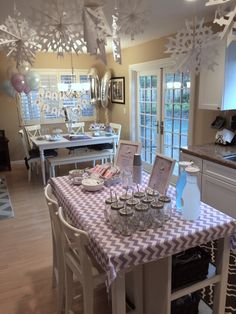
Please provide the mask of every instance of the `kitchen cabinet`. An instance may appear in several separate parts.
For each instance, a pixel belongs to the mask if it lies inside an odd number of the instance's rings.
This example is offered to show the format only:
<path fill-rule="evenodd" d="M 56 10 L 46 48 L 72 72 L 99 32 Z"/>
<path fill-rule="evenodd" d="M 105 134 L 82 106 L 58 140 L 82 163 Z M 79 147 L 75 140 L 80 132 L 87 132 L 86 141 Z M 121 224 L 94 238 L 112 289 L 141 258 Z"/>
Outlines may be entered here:
<path fill-rule="evenodd" d="M 215 70 L 213 71 L 206 67 L 202 67 L 199 77 L 199 109 L 222 110 L 231 110 L 236 109 L 236 56 L 235 52 L 236 48 L 236 42 L 232 42 L 228 48 L 225 41 L 222 40 L 218 42 L 217 48 L 218 54 L 215 60 L 216 61 Z"/>
<path fill-rule="evenodd" d="M 195 164 L 198 165 L 201 171 L 199 175 L 199 182 L 200 180 L 199 186 L 201 193 L 201 200 L 205 203 L 235 218 L 236 218 L 236 170 L 220 164 L 197 157 L 190 154 L 181 153 L 181 160 L 190 160 L 195 161 Z"/>

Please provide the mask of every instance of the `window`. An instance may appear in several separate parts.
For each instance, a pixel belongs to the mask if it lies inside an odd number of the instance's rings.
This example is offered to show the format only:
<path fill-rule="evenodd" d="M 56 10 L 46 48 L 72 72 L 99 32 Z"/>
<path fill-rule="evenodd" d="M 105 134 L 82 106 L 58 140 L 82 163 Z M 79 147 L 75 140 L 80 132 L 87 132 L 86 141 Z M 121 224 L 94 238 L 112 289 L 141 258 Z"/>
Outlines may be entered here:
<path fill-rule="evenodd" d="M 65 122 L 65 109 L 82 108 L 79 111 L 78 119 L 85 121 L 94 121 L 96 117 L 96 107 L 90 103 L 90 86 L 89 79 L 87 75 L 87 71 L 83 71 L 75 70 L 73 75 L 70 70 L 66 71 L 46 70 L 34 70 L 40 75 L 39 89 L 36 91 L 32 91 L 27 95 L 23 93 L 21 95 L 21 113 L 24 124 L 45 123 L 50 123 Z M 79 98 L 77 92 L 73 91 L 79 91 Z"/>

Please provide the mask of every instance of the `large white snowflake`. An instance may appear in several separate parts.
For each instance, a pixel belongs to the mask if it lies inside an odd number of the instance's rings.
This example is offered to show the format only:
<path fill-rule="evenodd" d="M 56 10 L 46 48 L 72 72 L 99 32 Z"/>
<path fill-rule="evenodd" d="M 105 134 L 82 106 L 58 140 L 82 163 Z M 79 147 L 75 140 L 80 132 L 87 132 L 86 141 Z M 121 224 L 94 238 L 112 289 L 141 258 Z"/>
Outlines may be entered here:
<path fill-rule="evenodd" d="M 127 0 L 122 3 L 122 6 L 119 11 L 120 22 L 119 20 L 120 27 L 120 31 L 125 34 L 131 36 L 131 40 L 134 40 L 135 35 L 137 35 L 143 33 L 145 24 L 147 24 L 147 16 L 143 0 Z"/>
<path fill-rule="evenodd" d="M 35 53 L 39 50 L 39 45 L 35 42 L 36 38 L 36 32 L 28 23 L 23 17 L 22 19 L 20 12 L 16 13 L 15 11 L 14 17 L 8 16 L 4 24 L 0 25 L 0 47 L 6 50 L 7 56 L 11 56 L 15 58 L 17 66 L 18 67 L 25 62 L 32 65 L 35 57 Z"/>
<path fill-rule="evenodd" d="M 64 0 L 52 0 L 47 2 L 44 2 L 44 6 L 42 10 L 38 8 L 39 9 L 34 10 L 33 18 L 38 35 L 37 39 L 41 47 L 41 51 L 51 51 L 56 52 L 58 56 L 63 56 L 65 52 L 70 52 L 81 53 L 85 52 L 86 45 L 83 38 L 82 30 L 82 6 L 78 4 L 75 0 L 70 0 L 69 2 Z"/>
<path fill-rule="evenodd" d="M 200 68 L 201 66 L 205 66 L 208 68 L 213 70 L 215 65 L 216 65 L 215 58 L 217 54 L 217 51 L 215 47 L 218 39 L 218 35 L 213 33 L 212 29 L 209 27 L 204 25 L 204 19 L 198 21 L 195 17 L 194 20 L 185 22 L 186 28 L 180 31 L 173 37 L 168 38 L 168 42 L 166 45 L 167 50 L 165 52 L 170 54 L 176 62 L 176 71 L 195 71 L 196 74 L 199 74 Z"/>
<path fill-rule="evenodd" d="M 219 6 L 216 9 L 214 22 L 222 27 L 223 27 L 223 31 L 220 34 L 220 38 L 222 39 L 226 37 L 227 37 L 227 45 L 228 45 L 234 40 L 236 40 L 235 32 L 236 26 L 235 20 L 236 16 L 236 0 L 209 0 L 206 4 L 206 6 L 215 5 Z"/>

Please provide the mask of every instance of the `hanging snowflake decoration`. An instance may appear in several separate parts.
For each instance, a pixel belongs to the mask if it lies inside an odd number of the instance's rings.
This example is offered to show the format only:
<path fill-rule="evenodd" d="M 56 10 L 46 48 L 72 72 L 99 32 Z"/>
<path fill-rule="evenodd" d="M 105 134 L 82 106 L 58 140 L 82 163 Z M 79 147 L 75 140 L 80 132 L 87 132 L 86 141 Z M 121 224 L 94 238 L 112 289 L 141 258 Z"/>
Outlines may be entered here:
<path fill-rule="evenodd" d="M 32 65 L 35 58 L 35 54 L 39 49 L 39 45 L 35 42 L 36 38 L 36 32 L 28 23 L 23 17 L 22 19 L 20 12 L 15 12 L 14 17 L 8 16 L 4 24 L 0 25 L 0 47 L 6 51 L 7 56 L 11 56 L 15 58 L 17 68 L 25 62 Z"/>
<path fill-rule="evenodd" d="M 106 64 L 106 54 L 105 47 L 107 43 L 107 37 L 111 37 L 111 30 L 109 25 L 104 14 L 102 7 L 99 5 L 97 6 L 85 6 L 83 10 L 84 38 L 87 48 L 87 52 L 93 54 L 99 54 L 104 63 Z"/>
<path fill-rule="evenodd" d="M 69 2 L 62 0 L 51 0 L 44 4 L 44 10 L 37 9 L 34 14 L 35 24 L 37 31 L 38 35 L 37 39 L 41 47 L 41 51 L 47 52 L 50 51 L 56 52 L 58 56 L 64 56 L 64 53 L 75 52 L 76 54 L 85 52 L 86 45 L 83 38 L 82 29 L 82 8 L 74 1 Z"/>
<path fill-rule="evenodd" d="M 170 54 L 176 62 L 176 71 L 189 71 L 193 70 L 197 74 L 199 74 L 200 68 L 201 66 L 205 66 L 210 69 L 214 70 L 214 66 L 217 65 L 215 59 L 217 52 L 215 46 L 218 40 L 218 35 L 213 33 L 212 29 L 204 25 L 204 19 L 198 21 L 195 17 L 194 20 L 185 22 L 186 28 L 178 32 L 175 37 L 170 37 L 166 46 L 167 50 L 165 52 Z"/>
<path fill-rule="evenodd" d="M 218 5 L 217 9 L 216 9 L 214 22 L 224 28 L 222 32 L 220 32 L 220 38 L 222 39 L 226 37 L 227 39 L 227 45 L 228 45 L 234 40 L 236 40 L 235 32 L 236 26 L 235 20 L 236 16 L 236 0 L 209 0 L 206 4 L 206 6 L 217 5 Z"/>
<path fill-rule="evenodd" d="M 119 32 L 119 28 L 118 24 L 119 18 L 119 14 L 117 8 L 115 8 L 115 11 L 113 15 L 112 16 L 112 41 L 113 53 L 113 57 L 115 62 L 121 64 L 121 48 Z"/>
<path fill-rule="evenodd" d="M 140 34 L 144 32 L 144 27 L 147 23 L 147 15 L 143 5 L 143 0 L 127 0 L 122 4 L 122 8 L 121 8 L 119 13 L 120 19 L 120 31 L 125 34 L 131 36 L 131 40 L 134 40 L 135 35 L 136 35 Z"/>

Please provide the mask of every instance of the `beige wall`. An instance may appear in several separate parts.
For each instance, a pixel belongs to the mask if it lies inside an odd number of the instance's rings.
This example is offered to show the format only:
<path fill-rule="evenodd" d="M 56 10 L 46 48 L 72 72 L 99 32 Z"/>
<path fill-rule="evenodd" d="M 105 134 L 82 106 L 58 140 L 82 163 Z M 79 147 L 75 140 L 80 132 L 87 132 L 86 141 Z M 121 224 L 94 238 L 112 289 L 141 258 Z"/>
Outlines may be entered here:
<path fill-rule="evenodd" d="M 16 100 L 8 96 L 0 90 L 0 129 L 4 129 L 9 141 L 10 155 L 11 161 L 18 160 L 22 160 L 24 157 L 24 152 L 21 144 L 19 135 L 18 134 L 18 130 L 20 129 L 17 108 Z M 67 55 L 63 58 L 57 58 L 56 54 L 50 53 L 39 53 L 36 58 L 34 65 L 34 68 L 54 68 L 71 69 L 71 56 Z M 74 68 L 84 69 L 88 69 L 93 66 L 94 66 L 98 69 L 99 73 L 104 73 L 104 65 L 98 60 L 94 57 L 87 55 L 78 55 L 80 56 L 73 55 L 73 64 Z M 9 79 L 8 74 L 8 70 L 10 66 L 14 66 L 13 62 L 9 61 L 3 53 L 0 53 L 0 85 L 4 79 Z"/>

